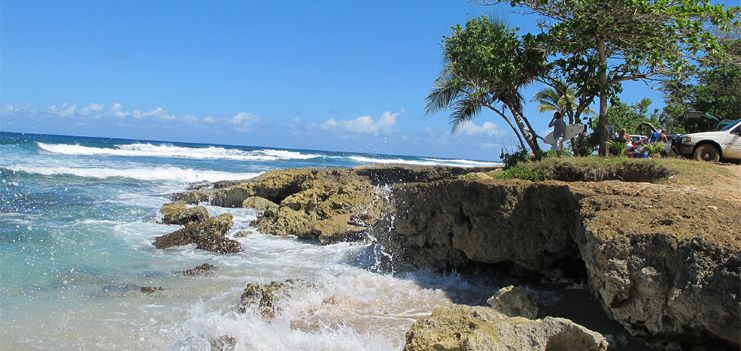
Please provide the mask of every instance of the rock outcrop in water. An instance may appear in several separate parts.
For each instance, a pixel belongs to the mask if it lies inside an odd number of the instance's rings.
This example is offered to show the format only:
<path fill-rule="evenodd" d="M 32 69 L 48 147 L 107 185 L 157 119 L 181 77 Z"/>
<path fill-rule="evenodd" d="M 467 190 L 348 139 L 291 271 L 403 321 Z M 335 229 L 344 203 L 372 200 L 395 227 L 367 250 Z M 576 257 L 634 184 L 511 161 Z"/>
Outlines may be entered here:
<path fill-rule="evenodd" d="M 162 214 L 162 222 L 166 224 L 173 224 L 184 225 L 189 222 L 201 222 L 209 217 L 206 209 L 202 206 L 192 207 L 188 208 L 185 201 L 181 200 L 165 204 L 161 207 L 160 211 Z"/>
<path fill-rule="evenodd" d="M 454 179 L 428 183 L 402 184 L 393 189 L 396 212 L 393 234 L 386 242 L 415 267 L 439 269 L 464 268 L 478 264 L 512 264 L 554 279 L 582 274 L 610 317 L 620 323 L 634 335 L 681 343 L 741 345 L 741 248 L 741 204 L 734 200 L 704 194 L 693 189 L 652 184 L 612 182 L 582 183 L 469 180 Z"/>
<path fill-rule="evenodd" d="M 318 169 L 314 168 L 281 170 L 266 173 L 249 181 L 214 184 L 210 190 L 207 185 L 200 185 L 191 191 L 173 195 L 174 199 L 190 203 L 207 200 L 214 206 L 255 208 L 259 215 L 252 224 L 262 233 L 284 236 L 293 235 L 303 239 L 316 240 L 324 244 L 362 239 L 368 228 L 380 215 L 385 199 L 385 195 L 379 185 L 416 181 L 430 181 L 452 177 L 483 169 L 447 167 L 399 166 L 366 166 L 349 169 Z"/>
<path fill-rule="evenodd" d="M 520 317 L 509 317 L 488 307 L 454 306 L 436 308 L 430 317 L 417 321 L 407 333 L 404 351 L 424 351 L 428 350 L 449 351 L 511 351 L 515 350 L 566 351 L 607 351 L 608 344 L 604 337 L 598 333 L 587 329 L 567 319 L 547 317 L 540 320 L 532 320 Z"/>
<path fill-rule="evenodd" d="M 274 281 L 267 284 L 249 283 L 246 285 L 240 298 L 240 302 L 238 310 L 241 313 L 246 313 L 248 310 L 253 309 L 258 312 L 263 319 L 268 320 L 273 319 L 280 310 L 277 305 L 278 300 L 283 297 L 287 297 L 290 290 L 298 285 L 308 286 L 308 283 L 298 280 L 293 280 L 289 279 L 281 282 Z"/>
<path fill-rule="evenodd" d="M 196 248 L 219 253 L 235 253 L 243 250 L 239 242 L 225 237 L 226 233 L 231 229 L 233 222 L 233 216 L 228 213 L 215 217 L 211 217 L 200 223 L 188 222 L 183 228 L 171 233 L 156 237 L 154 242 L 154 246 L 161 249 L 177 246 L 192 244 L 196 244 Z"/>
<path fill-rule="evenodd" d="M 464 270 L 489 264 L 515 267 L 519 271 L 534 272 L 550 280 L 571 279 L 584 280 L 607 314 L 634 335 L 688 345 L 701 344 L 736 347 L 741 343 L 741 237 L 741 204 L 737 201 L 709 195 L 692 188 L 641 183 L 605 182 L 557 182 L 497 181 L 483 177 L 458 177 L 475 170 L 445 167 L 367 166 L 350 169 L 298 169 L 270 172 L 249 181 L 202 187 L 186 193 L 176 194 L 174 198 L 207 200 L 214 205 L 232 207 L 247 206 L 258 210 L 258 217 L 254 224 L 262 233 L 296 236 L 325 243 L 361 238 L 367 230 L 376 231 L 386 249 L 415 268 L 454 269 Z M 391 205 L 384 203 L 389 194 L 380 185 L 390 185 Z M 253 296 L 271 296 L 258 290 Z"/>

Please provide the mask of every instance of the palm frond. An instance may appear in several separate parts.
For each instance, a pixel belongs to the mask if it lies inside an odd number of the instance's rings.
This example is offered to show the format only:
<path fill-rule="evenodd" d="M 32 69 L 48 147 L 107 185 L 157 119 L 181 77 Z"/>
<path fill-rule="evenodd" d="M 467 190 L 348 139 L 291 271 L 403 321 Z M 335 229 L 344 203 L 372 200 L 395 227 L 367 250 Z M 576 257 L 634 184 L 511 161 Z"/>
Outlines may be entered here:
<path fill-rule="evenodd" d="M 432 91 L 428 95 L 426 98 L 426 113 L 430 114 L 446 108 L 450 106 L 462 92 L 461 87 L 445 69 L 436 81 Z"/>
<path fill-rule="evenodd" d="M 453 110 L 450 117 L 453 125 L 452 131 L 455 132 L 467 122 L 471 121 L 475 116 L 479 114 L 483 105 L 482 100 L 478 95 L 468 95 L 459 99 L 455 102 Z"/>

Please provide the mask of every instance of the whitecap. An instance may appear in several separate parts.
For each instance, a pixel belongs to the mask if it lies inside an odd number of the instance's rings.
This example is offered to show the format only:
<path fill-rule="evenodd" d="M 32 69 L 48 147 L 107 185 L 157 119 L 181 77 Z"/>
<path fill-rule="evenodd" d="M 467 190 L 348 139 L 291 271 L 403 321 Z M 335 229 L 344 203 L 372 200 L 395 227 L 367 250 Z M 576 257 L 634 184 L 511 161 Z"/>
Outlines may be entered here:
<path fill-rule="evenodd" d="M 249 151 L 212 146 L 206 147 L 186 147 L 170 145 L 156 145 L 147 143 L 125 144 L 115 145 L 111 148 L 92 147 L 73 144 L 52 144 L 37 142 L 38 148 L 47 152 L 66 155 L 104 156 L 181 158 L 196 159 L 220 159 L 250 161 L 269 161 L 318 158 L 322 156 L 317 154 L 306 154 L 292 151 L 268 149 Z"/>
<path fill-rule="evenodd" d="M 44 167 L 25 165 L 8 165 L 6 169 L 16 172 L 22 172 L 49 176 L 60 175 L 68 175 L 82 177 L 101 179 L 112 178 L 127 178 L 148 181 L 173 181 L 187 183 L 202 181 L 241 180 L 253 178 L 262 173 L 237 173 L 174 167 L 150 167 L 128 168 L 86 168 L 57 166 L 53 167 Z"/>

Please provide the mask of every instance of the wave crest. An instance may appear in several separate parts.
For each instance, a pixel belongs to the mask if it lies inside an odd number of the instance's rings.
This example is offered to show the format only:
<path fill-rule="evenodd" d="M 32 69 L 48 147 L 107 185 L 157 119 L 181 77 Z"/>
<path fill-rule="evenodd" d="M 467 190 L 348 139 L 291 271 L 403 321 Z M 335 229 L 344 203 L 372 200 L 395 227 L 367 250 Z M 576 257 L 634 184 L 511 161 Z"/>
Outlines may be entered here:
<path fill-rule="evenodd" d="M 54 176 L 63 175 L 101 179 L 112 178 L 125 178 L 149 181 L 173 181 L 187 183 L 202 181 L 241 180 L 253 178 L 262 173 L 236 173 L 173 167 L 152 167 L 130 168 L 97 168 L 59 167 L 43 167 L 23 165 L 11 165 L 6 167 L 9 171 L 49 176 Z"/>
<path fill-rule="evenodd" d="M 145 143 L 141 144 L 126 144 L 116 145 L 112 148 L 91 147 L 74 144 L 50 144 L 37 142 L 38 148 L 43 151 L 65 155 L 90 155 L 136 157 L 156 157 L 202 159 L 220 159 L 250 161 L 272 161 L 298 159 L 310 159 L 322 156 L 317 154 L 306 154 L 293 151 L 269 149 L 250 151 L 211 146 L 207 147 L 185 147 L 170 145 L 157 145 Z"/>

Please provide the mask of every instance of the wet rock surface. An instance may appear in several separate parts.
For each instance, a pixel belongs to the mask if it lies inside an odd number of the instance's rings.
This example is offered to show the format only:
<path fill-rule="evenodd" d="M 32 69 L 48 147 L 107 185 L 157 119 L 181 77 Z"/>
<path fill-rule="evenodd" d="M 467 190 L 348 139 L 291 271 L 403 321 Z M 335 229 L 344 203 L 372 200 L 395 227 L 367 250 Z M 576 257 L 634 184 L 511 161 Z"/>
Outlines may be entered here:
<path fill-rule="evenodd" d="M 367 230 L 379 217 L 385 202 L 385 195 L 382 186 L 401 182 L 416 181 L 430 181 L 453 177 L 476 171 L 487 170 L 492 168 L 471 168 L 387 165 L 383 166 L 366 166 L 349 169 L 321 169 L 315 168 L 291 169 L 268 172 L 251 180 L 240 182 L 226 182 L 209 187 L 203 184 L 196 185 L 193 191 L 175 194 L 174 198 L 190 203 L 207 200 L 214 206 L 254 208 L 259 215 L 253 224 L 261 233 L 277 235 L 295 235 L 302 239 L 316 240 L 324 244 L 363 239 Z"/>
<path fill-rule="evenodd" d="M 438 269 L 461 268 L 480 263 L 511 263 L 555 280 L 575 274 L 581 275 L 608 315 L 633 334 L 655 340 L 670 340 L 690 347 L 697 344 L 741 345 L 741 231 L 741 203 L 720 197 L 710 196 L 691 188 L 641 183 L 604 182 L 583 183 L 464 180 L 457 179 L 428 183 L 400 184 L 394 188 L 392 197 L 396 207 L 395 226 L 389 241 L 397 247 L 397 256 L 403 256 L 413 267 Z M 713 205 L 718 210 L 703 210 Z"/>
<path fill-rule="evenodd" d="M 404 351 L 437 350 L 442 351 L 485 351 L 543 350 L 566 351 L 606 351 L 608 346 L 606 339 L 601 335 L 567 319 L 547 317 L 540 320 L 532 320 L 520 317 L 509 317 L 489 307 L 475 307 L 459 305 L 436 308 L 430 317 L 417 321 L 407 333 Z"/>
<path fill-rule="evenodd" d="M 298 280 L 289 280 L 282 281 L 274 281 L 266 284 L 250 283 L 246 285 L 240 298 L 240 302 L 238 310 L 241 314 L 251 310 L 258 312 L 261 317 L 266 320 L 272 320 L 280 311 L 277 302 L 282 298 L 288 297 L 292 288 L 299 286 L 308 286 L 311 284 Z"/>
<path fill-rule="evenodd" d="M 162 218 L 162 222 L 166 224 L 174 224 L 183 225 L 189 222 L 201 222 L 209 217 L 206 209 L 201 206 L 191 207 L 187 207 L 185 201 L 180 200 L 170 203 L 164 204 L 159 211 L 163 214 Z"/>
<path fill-rule="evenodd" d="M 183 228 L 171 233 L 156 237 L 153 245 L 159 249 L 163 249 L 171 247 L 192 244 L 196 244 L 196 248 L 219 253 L 234 253 L 242 251 L 241 244 L 234 240 L 224 237 L 233 224 L 233 216 L 228 213 L 215 217 L 211 217 L 200 223 L 189 222 Z"/>
<path fill-rule="evenodd" d="M 208 263 L 203 263 L 203 264 L 193 267 L 194 268 L 184 270 L 182 273 L 187 276 L 201 276 L 211 274 L 212 271 L 216 268 L 215 266 Z"/>
<path fill-rule="evenodd" d="M 539 312 L 539 298 L 537 292 L 522 286 L 514 286 L 510 285 L 501 289 L 493 296 L 487 300 L 487 304 L 499 312 L 511 317 L 519 316 L 531 319 L 536 318 Z"/>

